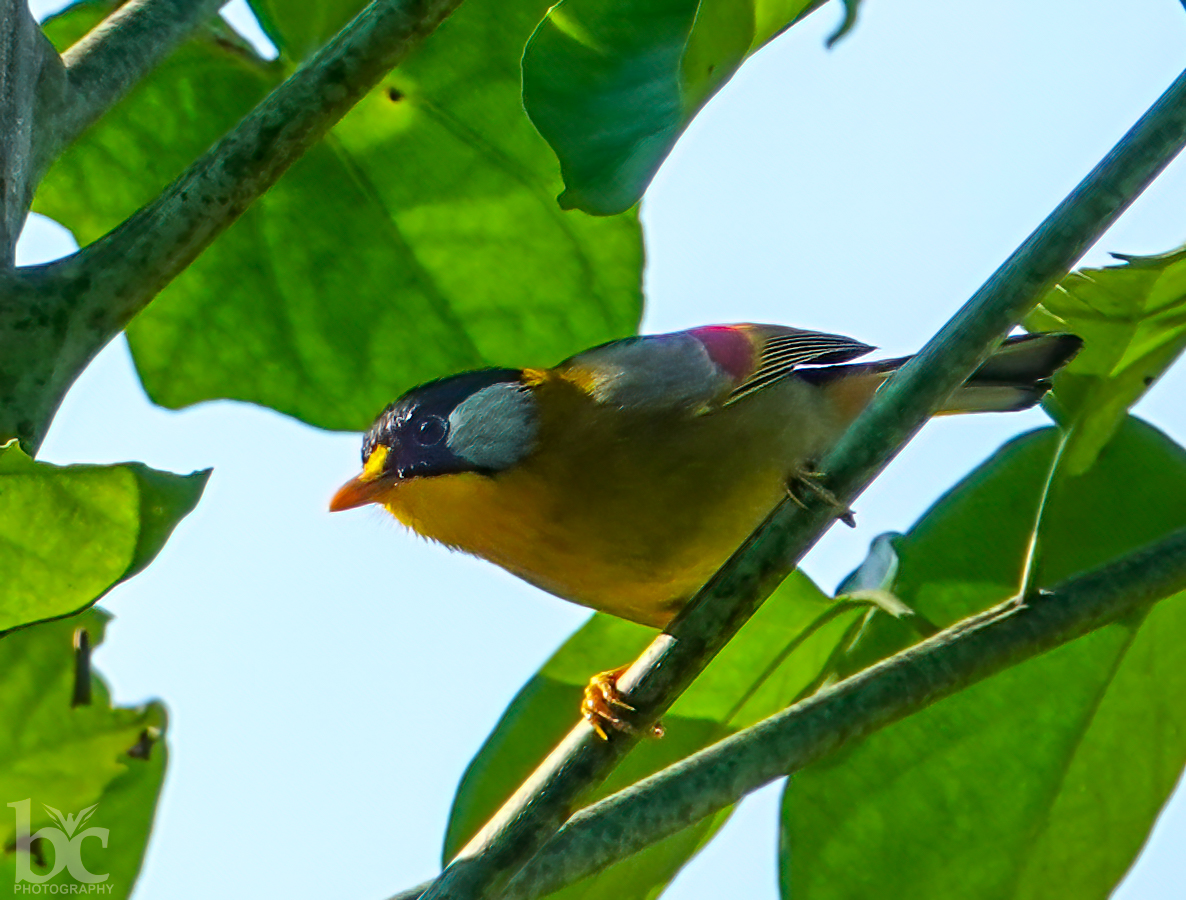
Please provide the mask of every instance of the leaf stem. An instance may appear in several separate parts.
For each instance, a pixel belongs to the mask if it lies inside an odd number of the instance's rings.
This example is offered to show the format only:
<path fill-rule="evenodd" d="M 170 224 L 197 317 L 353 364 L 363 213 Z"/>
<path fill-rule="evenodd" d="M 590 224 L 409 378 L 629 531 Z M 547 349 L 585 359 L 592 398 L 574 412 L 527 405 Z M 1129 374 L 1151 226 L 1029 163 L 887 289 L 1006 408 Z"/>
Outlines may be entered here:
<path fill-rule="evenodd" d="M 1043 485 L 1028 542 L 1023 563 L 1018 590 L 1019 595 L 1028 596 L 1035 588 L 1034 580 L 1038 570 L 1039 538 L 1045 510 L 1056 478 L 1060 473 L 1060 465 L 1070 437 L 1070 431 L 1064 428 L 1059 430 L 1059 440 L 1051 459 Z"/>
<path fill-rule="evenodd" d="M 1131 130 L 970 299 L 916 357 L 891 378 L 823 462 L 827 485 L 845 507 L 862 491 L 1041 296 L 1119 216 L 1186 143 L 1186 76 L 1184 72 Z M 807 510 L 786 501 L 763 524 L 622 677 L 618 685 L 649 722 L 657 719 L 802 558 L 834 520 L 835 509 L 817 504 Z M 603 742 L 581 721 L 451 863 L 424 896 L 426 900 L 473 900 L 500 895 L 514 876 L 560 828 L 586 794 L 607 775 L 638 738 L 625 734 Z"/>

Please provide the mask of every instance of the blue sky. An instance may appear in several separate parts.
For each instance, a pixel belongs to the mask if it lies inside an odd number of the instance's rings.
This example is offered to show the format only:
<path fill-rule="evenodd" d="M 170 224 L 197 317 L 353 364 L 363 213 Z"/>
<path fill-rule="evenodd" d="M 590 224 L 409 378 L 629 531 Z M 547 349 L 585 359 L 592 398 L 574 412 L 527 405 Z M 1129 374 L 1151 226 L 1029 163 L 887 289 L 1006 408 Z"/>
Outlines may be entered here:
<path fill-rule="evenodd" d="M 460 774 L 516 690 L 587 615 L 489 565 L 429 546 L 374 510 L 331 516 L 324 509 L 335 487 L 357 469 L 358 436 L 319 432 L 269 411 L 223 401 L 176 413 L 151 407 L 142 395 L 121 339 L 102 352 L 65 401 L 40 455 L 52 462 L 139 460 L 169 470 L 216 469 L 202 503 L 150 569 L 104 599 L 116 616 L 96 661 L 121 703 L 162 696 L 170 708 L 171 765 L 138 897 L 272 896 L 379 898 L 435 874 L 450 800 Z M 663 168 L 643 203 L 648 246 L 646 331 L 662 331 L 715 322 L 770 321 L 848 334 L 900 355 L 921 345 L 1109 148 L 1186 65 L 1186 11 L 1170 0 L 1004 0 L 988 4 L 883 0 L 865 3 L 857 30 L 830 52 L 822 46 L 839 13 L 828 7 L 757 55 L 703 111 Z M 861 559 L 873 535 L 905 528 L 945 489 L 1011 435 L 1045 422 L 1033 411 L 1009 416 L 962 417 L 932 423 L 857 503 L 858 530 L 835 529 L 809 555 L 804 569 L 828 590 Z M 774 899 L 777 792 L 767 789 L 746 803 L 714 844 L 687 868 L 666 897 Z M 1159 253 L 1186 242 L 1186 163 L 1175 163 L 1087 258 L 1101 264 L 1109 251 Z M 1186 799 L 1170 807 L 1119 898 L 1179 898 L 1185 877 Z M 1156 386 L 1137 411 L 1186 444 L 1186 367 L 1180 366 Z M 67 253 L 68 235 L 34 219 L 20 250 L 26 262 Z"/>

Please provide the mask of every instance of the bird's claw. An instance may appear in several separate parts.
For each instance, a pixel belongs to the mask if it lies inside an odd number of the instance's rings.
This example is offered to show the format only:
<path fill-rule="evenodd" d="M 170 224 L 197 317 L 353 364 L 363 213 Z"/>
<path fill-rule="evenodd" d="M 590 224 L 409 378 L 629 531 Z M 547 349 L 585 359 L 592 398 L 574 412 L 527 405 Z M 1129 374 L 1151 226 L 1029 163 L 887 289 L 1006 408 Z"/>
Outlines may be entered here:
<path fill-rule="evenodd" d="M 637 732 L 637 727 L 621 716 L 621 712 L 634 713 L 636 708 L 625 701 L 617 687 L 617 680 L 628 669 L 629 665 L 595 674 L 586 686 L 580 709 L 582 715 L 602 740 L 608 740 L 611 732 L 630 734 Z M 656 723 L 648 729 L 650 736 L 657 738 L 664 736 L 662 723 Z"/>
<path fill-rule="evenodd" d="M 796 488 L 801 488 L 815 495 L 834 510 L 838 519 L 849 527 L 855 528 L 855 513 L 822 483 L 823 473 L 808 466 L 799 469 L 789 477 L 786 487 L 787 496 L 802 508 L 808 509 L 803 500 L 796 492 Z"/>

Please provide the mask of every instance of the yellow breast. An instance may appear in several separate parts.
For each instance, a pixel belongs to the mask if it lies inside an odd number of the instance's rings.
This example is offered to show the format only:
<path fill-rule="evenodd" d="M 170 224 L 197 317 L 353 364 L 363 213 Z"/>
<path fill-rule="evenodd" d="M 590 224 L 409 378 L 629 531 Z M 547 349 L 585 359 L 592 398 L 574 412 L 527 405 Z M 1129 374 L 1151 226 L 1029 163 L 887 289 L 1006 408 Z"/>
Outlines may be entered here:
<path fill-rule="evenodd" d="M 832 435 L 788 426 L 786 411 L 775 404 L 768 410 L 732 407 L 703 416 L 678 415 L 663 419 L 598 408 L 576 396 L 551 407 L 541 422 L 539 450 L 511 470 L 491 476 L 464 474 L 415 479 L 400 483 L 384 499 L 387 508 L 403 523 L 427 537 L 487 559 L 557 596 L 645 624 L 661 628 L 722 564 L 785 495 L 786 476 Z"/>

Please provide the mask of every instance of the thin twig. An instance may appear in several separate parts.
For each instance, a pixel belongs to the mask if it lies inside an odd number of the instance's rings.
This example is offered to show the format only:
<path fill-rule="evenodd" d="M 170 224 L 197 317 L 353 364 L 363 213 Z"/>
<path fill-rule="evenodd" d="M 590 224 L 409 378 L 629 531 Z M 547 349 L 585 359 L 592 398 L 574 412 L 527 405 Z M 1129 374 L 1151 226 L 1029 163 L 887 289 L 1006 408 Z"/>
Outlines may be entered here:
<path fill-rule="evenodd" d="M 1184 72 L 1136 125 L 914 359 L 888 382 L 823 462 L 827 486 L 847 507 L 1007 332 L 1018 323 L 1047 288 L 1064 274 L 1186 144 L 1186 76 Z M 808 510 L 784 502 L 618 682 L 633 704 L 651 721 L 656 720 L 784 578 L 831 523 L 835 510 L 818 505 Z M 589 791 L 602 781 L 637 738 L 621 734 L 605 743 L 581 722 L 450 864 L 425 895 L 425 900 L 473 900 L 500 895 L 516 872 L 551 839 Z"/>

